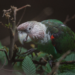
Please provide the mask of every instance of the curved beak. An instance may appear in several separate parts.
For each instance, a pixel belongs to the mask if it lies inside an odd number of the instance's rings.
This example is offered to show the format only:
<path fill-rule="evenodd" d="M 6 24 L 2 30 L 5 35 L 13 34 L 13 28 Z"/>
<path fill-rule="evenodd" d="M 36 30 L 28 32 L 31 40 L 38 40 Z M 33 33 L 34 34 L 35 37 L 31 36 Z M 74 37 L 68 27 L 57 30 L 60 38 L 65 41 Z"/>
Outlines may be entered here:
<path fill-rule="evenodd" d="M 26 37 L 24 40 L 24 42 L 26 42 L 28 37 L 28 33 Z"/>
<path fill-rule="evenodd" d="M 25 25 L 19 25 L 17 28 L 18 31 L 21 31 L 25 29 L 24 26 Z"/>

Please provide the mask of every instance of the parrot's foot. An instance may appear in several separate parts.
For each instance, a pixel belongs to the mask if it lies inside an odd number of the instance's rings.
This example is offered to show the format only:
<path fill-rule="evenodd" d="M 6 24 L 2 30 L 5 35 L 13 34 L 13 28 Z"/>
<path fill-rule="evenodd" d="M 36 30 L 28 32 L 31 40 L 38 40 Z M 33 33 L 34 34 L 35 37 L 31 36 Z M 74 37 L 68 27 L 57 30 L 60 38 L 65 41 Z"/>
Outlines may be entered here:
<path fill-rule="evenodd" d="M 32 48 L 33 49 L 30 49 L 27 51 L 28 53 L 29 54 L 35 51 L 36 51 L 36 50 Z"/>
<path fill-rule="evenodd" d="M 53 65 L 53 60 L 52 59 L 48 61 L 52 69 Z"/>
<path fill-rule="evenodd" d="M 27 55 L 31 54 L 31 53 L 36 51 L 36 49 L 32 49 L 34 48 L 27 50 L 28 51 L 21 54 L 27 54 Z"/>

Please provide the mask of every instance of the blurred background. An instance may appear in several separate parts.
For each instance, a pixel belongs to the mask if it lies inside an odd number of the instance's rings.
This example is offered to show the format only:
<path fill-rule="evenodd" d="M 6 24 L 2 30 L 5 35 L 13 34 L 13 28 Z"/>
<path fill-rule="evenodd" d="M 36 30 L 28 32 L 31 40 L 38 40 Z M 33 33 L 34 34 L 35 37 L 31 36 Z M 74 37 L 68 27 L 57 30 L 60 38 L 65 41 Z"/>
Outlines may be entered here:
<path fill-rule="evenodd" d="M 57 19 L 63 22 L 64 22 L 68 14 L 69 18 L 71 18 L 75 13 L 75 0 L 0 0 L 0 22 L 1 22 L 5 24 L 6 24 L 6 19 L 2 17 L 3 13 L 3 9 L 9 9 L 11 5 L 12 6 L 17 6 L 15 7 L 19 8 L 27 4 L 30 4 L 31 6 L 32 7 L 27 7 L 25 11 L 25 13 L 22 20 L 21 20 L 20 24 L 27 21 L 33 20 L 40 21 L 48 19 Z M 10 42 L 9 38 L 10 40 L 9 36 L 9 32 L 8 29 L 4 27 L 0 24 L 0 40 L 2 44 L 9 47 Z M 75 19 L 70 20 L 68 23 L 67 21 L 67 25 L 75 32 Z M 22 15 L 24 11 L 24 9 L 18 12 L 17 13 L 17 24 Z M 24 45 L 21 45 L 19 41 L 18 42 L 18 37 L 16 32 L 16 34 L 15 41 L 18 46 L 22 46 Z M 24 47 L 28 49 L 30 48 L 30 44 L 25 43 L 27 44 L 24 46 Z"/>

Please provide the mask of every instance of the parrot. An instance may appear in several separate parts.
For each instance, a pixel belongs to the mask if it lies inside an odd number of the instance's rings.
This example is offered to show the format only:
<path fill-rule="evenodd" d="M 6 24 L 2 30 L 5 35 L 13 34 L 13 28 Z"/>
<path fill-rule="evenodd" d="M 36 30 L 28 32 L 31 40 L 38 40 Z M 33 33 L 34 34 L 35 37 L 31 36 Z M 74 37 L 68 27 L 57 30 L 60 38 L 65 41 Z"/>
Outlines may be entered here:
<path fill-rule="evenodd" d="M 36 44 L 37 46 L 37 50 L 50 54 L 55 58 L 58 58 L 63 54 L 69 50 L 71 50 L 71 51 L 75 49 L 75 34 L 71 29 L 71 28 L 66 25 L 61 21 L 56 19 L 47 19 L 49 20 L 44 20 L 40 22 L 36 21 L 28 21 L 21 24 L 17 27 L 18 34 L 19 40 L 21 43 L 22 44 L 24 45 L 24 42 L 29 43 L 27 42 L 32 42 Z"/>

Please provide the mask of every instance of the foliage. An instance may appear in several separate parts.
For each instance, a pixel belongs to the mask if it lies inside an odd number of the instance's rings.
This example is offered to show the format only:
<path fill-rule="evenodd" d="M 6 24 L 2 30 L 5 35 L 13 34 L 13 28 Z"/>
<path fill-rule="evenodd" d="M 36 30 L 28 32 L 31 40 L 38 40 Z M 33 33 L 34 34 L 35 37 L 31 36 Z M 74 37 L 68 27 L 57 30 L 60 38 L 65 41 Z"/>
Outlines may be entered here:
<path fill-rule="evenodd" d="M 28 50 L 22 47 L 18 47 L 18 50 L 17 55 L 15 59 L 20 58 L 18 59 L 23 59 L 23 61 L 19 62 L 21 61 L 13 63 L 13 69 L 18 71 L 12 72 L 16 75 L 22 75 L 23 71 L 26 75 L 41 75 L 39 72 L 40 71 L 44 72 L 43 73 L 43 75 L 46 75 L 52 71 L 52 70 L 49 63 L 48 62 L 50 59 L 51 61 L 51 57 L 49 56 L 52 56 L 46 53 L 41 52 L 37 52 L 37 56 L 35 52 L 34 52 L 31 54 L 28 55 L 24 52 L 28 52 L 26 51 Z M 65 64 L 64 64 L 60 65 L 60 66 L 58 70 L 58 74 L 56 75 L 75 75 L 75 64 L 67 64 L 69 65 Z M 6 55 L 4 51 L 0 51 L 0 63 L 3 64 L 4 64 L 6 58 L 6 64 L 5 65 L 9 64 L 8 63 L 8 59 L 7 61 Z M 75 61 L 75 53 L 72 53 L 66 57 L 62 62 L 69 61 Z M 0 45 L 0 49 L 5 49 L 8 55 L 9 51 L 9 48 L 8 48 L 4 46 L 2 46 L 1 42 Z M 46 63 L 47 64 L 43 65 L 38 64 L 38 65 L 33 63 L 33 61 L 42 62 L 46 62 Z M 59 57 L 58 61 L 60 59 Z M 38 72 L 39 74 L 36 73 Z M 23 54 L 24 53 L 26 54 Z M 44 59 L 46 60 L 43 60 Z"/>
<path fill-rule="evenodd" d="M 6 56 L 7 55 L 3 52 L 5 51 L 0 51 L 0 62 L 3 66 L 4 62 L 6 66 L 8 63 Z M 4 49 L 4 45 L 3 47 L 0 41 L 0 49 Z M 6 62 L 5 63 L 5 61 L 6 61 Z"/>
<path fill-rule="evenodd" d="M 5 25 L 7 28 L 12 27 L 11 23 L 7 23 L 9 24 L 5 24 Z"/>
<path fill-rule="evenodd" d="M 36 73 L 36 68 L 31 59 L 27 56 L 26 56 L 22 63 L 22 67 L 26 75 L 35 75 Z"/>
<path fill-rule="evenodd" d="M 46 66 L 42 66 L 43 70 L 47 73 L 50 73 L 51 72 L 51 68 L 49 63 L 47 63 Z"/>
<path fill-rule="evenodd" d="M 75 74 L 75 64 L 70 64 L 66 65 L 68 64 L 63 64 L 62 66 L 61 64 L 59 68 L 60 72 L 69 72 L 67 71 L 73 72 L 73 70 Z M 67 56 L 64 60 L 65 61 L 75 61 L 75 53 L 71 53 L 71 54 Z"/>
<path fill-rule="evenodd" d="M 58 74 L 59 75 L 75 75 L 75 73 L 70 72 L 67 72 Z"/>

